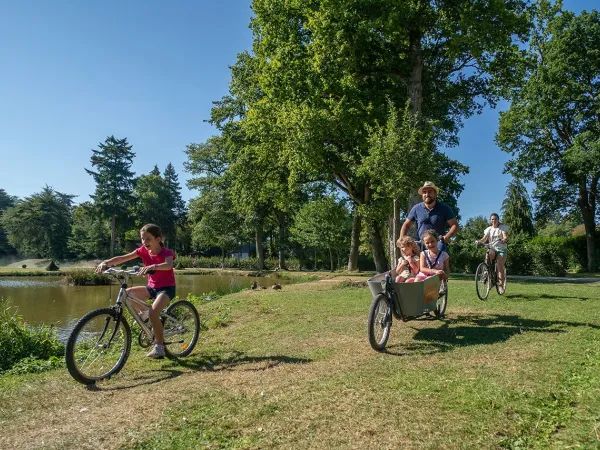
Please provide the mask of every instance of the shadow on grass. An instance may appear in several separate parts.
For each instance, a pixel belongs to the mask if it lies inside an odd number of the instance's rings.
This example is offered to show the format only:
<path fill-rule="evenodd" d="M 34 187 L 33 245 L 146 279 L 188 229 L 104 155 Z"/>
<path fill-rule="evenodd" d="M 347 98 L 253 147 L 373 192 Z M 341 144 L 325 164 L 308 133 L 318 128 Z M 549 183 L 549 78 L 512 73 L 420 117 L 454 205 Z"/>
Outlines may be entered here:
<path fill-rule="evenodd" d="M 492 314 L 494 315 L 472 315 L 458 316 L 445 321 L 439 328 L 418 329 L 411 342 L 388 346 L 388 353 L 397 356 L 406 356 L 417 353 L 434 353 L 450 351 L 456 348 L 475 345 L 493 344 L 506 341 L 516 335 L 527 333 L 550 333 L 555 334 L 566 333 L 569 328 L 586 327 L 600 330 L 600 326 L 587 323 L 527 319 L 514 315 Z"/>
<path fill-rule="evenodd" d="M 259 356 L 247 356 L 242 352 L 236 351 L 225 356 L 219 355 L 209 355 L 197 354 L 190 357 L 172 360 L 173 364 L 194 370 L 215 371 L 232 370 L 239 366 L 248 366 L 241 370 L 252 371 L 262 371 L 267 370 L 282 364 L 304 364 L 312 362 L 312 359 L 290 357 L 281 355 Z"/>
<path fill-rule="evenodd" d="M 524 294 L 509 294 L 507 293 L 504 297 L 510 300 L 520 300 L 533 301 L 547 299 L 576 299 L 582 301 L 594 300 L 598 300 L 598 297 L 592 297 L 570 296 L 563 295 L 543 294 L 536 295 Z"/>
<path fill-rule="evenodd" d="M 131 375 L 117 374 L 106 381 L 103 381 L 100 385 L 94 384 L 86 386 L 87 389 L 91 391 L 115 391 L 133 388 L 146 385 L 150 385 L 158 383 L 181 376 L 184 372 L 180 370 L 166 369 L 155 369 L 153 370 L 147 370 L 140 374 Z M 113 385 L 111 381 L 119 383 L 118 385 Z"/>

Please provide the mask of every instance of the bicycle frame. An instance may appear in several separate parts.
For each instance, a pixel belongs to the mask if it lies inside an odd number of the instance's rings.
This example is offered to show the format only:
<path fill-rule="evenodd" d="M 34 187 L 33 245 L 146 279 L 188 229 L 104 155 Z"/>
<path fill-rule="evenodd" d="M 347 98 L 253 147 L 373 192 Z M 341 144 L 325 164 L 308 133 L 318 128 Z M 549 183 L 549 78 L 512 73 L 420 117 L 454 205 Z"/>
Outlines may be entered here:
<path fill-rule="evenodd" d="M 123 308 L 123 303 L 127 309 L 143 331 L 150 340 L 154 340 L 154 332 L 148 327 L 132 304 L 133 303 L 141 309 L 151 310 L 151 306 L 144 301 L 137 298 L 127 293 L 129 275 L 137 275 L 140 267 L 136 266 L 129 270 L 121 270 L 110 268 L 104 271 L 104 273 L 119 275 L 123 275 L 124 278 L 119 290 L 115 304 L 112 308 L 116 309 L 120 318 L 122 315 Z"/>

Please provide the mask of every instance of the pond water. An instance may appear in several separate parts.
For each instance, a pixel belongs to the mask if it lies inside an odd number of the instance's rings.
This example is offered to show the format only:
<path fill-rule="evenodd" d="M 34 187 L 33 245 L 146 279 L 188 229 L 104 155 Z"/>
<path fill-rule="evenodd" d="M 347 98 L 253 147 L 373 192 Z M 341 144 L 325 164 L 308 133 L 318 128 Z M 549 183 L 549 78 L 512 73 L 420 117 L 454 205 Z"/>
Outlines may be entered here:
<path fill-rule="evenodd" d="M 12 306 L 17 308 L 18 314 L 22 316 L 24 321 L 30 324 L 53 324 L 62 330 L 72 328 L 79 318 L 91 310 L 112 305 L 118 293 L 118 286 L 71 286 L 63 284 L 62 277 L 0 277 L 0 297 L 10 298 Z M 180 298 L 184 298 L 191 293 L 197 295 L 213 291 L 222 292 L 238 287 L 248 288 L 254 279 L 262 286 L 270 286 L 281 281 L 266 277 L 225 276 L 205 275 L 177 275 L 177 294 Z"/>

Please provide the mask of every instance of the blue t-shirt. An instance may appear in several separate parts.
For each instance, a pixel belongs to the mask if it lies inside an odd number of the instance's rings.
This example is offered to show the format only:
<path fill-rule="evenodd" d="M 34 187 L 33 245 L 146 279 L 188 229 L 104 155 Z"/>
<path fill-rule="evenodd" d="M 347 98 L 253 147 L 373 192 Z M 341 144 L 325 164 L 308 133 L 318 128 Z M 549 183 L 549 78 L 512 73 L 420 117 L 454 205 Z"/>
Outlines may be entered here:
<path fill-rule="evenodd" d="M 440 236 L 445 234 L 448 220 L 455 218 L 455 215 L 450 207 L 445 204 L 440 202 L 436 202 L 435 206 L 430 210 L 426 208 L 423 202 L 422 202 L 415 205 L 408 214 L 407 219 L 417 223 L 417 232 L 420 240 L 423 232 L 429 229 L 434 229 Z"/>

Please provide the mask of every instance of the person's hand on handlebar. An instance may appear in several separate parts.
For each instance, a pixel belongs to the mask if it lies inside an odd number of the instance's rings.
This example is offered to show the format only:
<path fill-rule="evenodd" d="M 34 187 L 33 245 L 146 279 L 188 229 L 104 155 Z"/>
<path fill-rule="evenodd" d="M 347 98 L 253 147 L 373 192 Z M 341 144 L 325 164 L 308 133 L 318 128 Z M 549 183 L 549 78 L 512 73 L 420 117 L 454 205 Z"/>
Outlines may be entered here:
<path fill-rule="evenodd" d="M 96 267 L 95 272 L 96 273 L 101 273 L 108 268 L 108 264 L 107 266 L 104 262 L 102 262 Z"/>
<path fill-rule="evenodd" d="M 157 270 L 156 267 L 158 265 L 155 264 L 148 266 L 141 267 L 137 274 L 140 275 L 152 274 Z"/>

